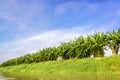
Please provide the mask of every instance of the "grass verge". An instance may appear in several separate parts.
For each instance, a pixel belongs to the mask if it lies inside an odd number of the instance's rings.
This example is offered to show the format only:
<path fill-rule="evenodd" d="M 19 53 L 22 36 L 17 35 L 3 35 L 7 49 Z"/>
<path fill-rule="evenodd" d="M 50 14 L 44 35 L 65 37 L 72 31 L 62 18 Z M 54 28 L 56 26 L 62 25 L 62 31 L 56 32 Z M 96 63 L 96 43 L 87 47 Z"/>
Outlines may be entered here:
<path fill-rule="evenodd" d="M 33 76 L 37 78 L 38 76 L 41 77 L 49 78 L 53 78 L 54 75 L 54 78 L 61 77 L 62 75 L 62 78 L 69 77 L 71 80 L 73 76 L 74 77 L 77 78 L 76 76 L 80 75 L 79 76 L 79 78 L 84 78 L 87 80 L 86 78 L 91 78 L 88 80 L 92 80 L 99 77 L 99 79 L 100 79 L 104 78 L 104 80 L 106 76 L 112 77 L 112 79 L 115 78 L 120 79 L 119 74 L 120 76 L 120 55 L 115 56 L 106 57 L 98 58 L 93 58 L 77 59 L 64 60 L 58 61 L 51 61 L 38 63 L 26 64 L 25 64 L 14 66 L 0 67 L 0 72 L 5 73 L 10 73 L 10 75 L 14 74 L 15 73 L 17 74 L 13 76 L 20 76 L 20 73 L 22 77 L 24 75 Z M 81 79 L 83 80 L 85 79 Z"/>

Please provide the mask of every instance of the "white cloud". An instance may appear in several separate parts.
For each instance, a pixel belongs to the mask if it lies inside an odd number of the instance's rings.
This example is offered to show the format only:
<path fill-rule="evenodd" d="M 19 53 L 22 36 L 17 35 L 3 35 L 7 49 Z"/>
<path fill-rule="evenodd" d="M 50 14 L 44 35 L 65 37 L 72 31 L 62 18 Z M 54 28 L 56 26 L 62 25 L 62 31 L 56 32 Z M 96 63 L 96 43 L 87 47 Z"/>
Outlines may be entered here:
<path fill-rule="evenodd" d="M 23 1 L 25 0 L 1 0 L 0 3 L 0 18 L 4 19 L 7 23 L 14 24 L 16 28 L 16 29 L 21 30 L 23 30 L 28 29 L 28 25 L 30 28 L 30 23 L 31 23 L 35 22 L 31 19 L 35 16 L 34 15 L 38 14 L 41 15 L 45 11 L 47 7 L 45 2 L 37 0 L 31 0 L 28 2 Z"/>
<path fill-rule="evenodd" d="M 22 55 L 26 53 L 29 53 L 34 52 L 40 49 L 51 46 L 55 45 L 59 45 L 60 43 L 65 41 L 65 42 L 70 40 L 71 39 L 75 39 L 73 38 L 80 36 L 78 35 L 82 34 L 86 35 L 84 33 L 87 27 L 88 29 L 88 26 L 87 26 L 84 26 L 80 27 L 76 27 L 69 29 L 56 30 L 50 31 L 40 34 L 36 35 L 23 39 L 14 41 L 14 42 L 5 43 L 1 44 L 1 45 L 0 49 L 1 48 L 0 52 L 1 58 L 0 57 L 1 62 L 7 59 L 8 59 L 18 56 Z"/>
<path fill-rule="evenodd" d="M 96 28 L 92 29 L 91 30 L 92 26 L 94 27 L 94 25 L 84 25 L 86 26 L 79 26 L 68 29 L 55 30 L 42 33 L 42 34 L 35 35 L 30 37 L 18 40 L 11 42 L 1 44 L 0 49 L 0 54 L 1 52 L 0 57 L 1 55 L 0 60 L 0 62 L 2 62 L 8 59 L 13 58 L 17 56 L 19 56 L 23 55 L 27 53 L 31 53 L 43 48 L 50 47 L 48 46 L 58 45 L 62 42 L 66 42 L 77 37 L 82 34 L 83 35 L 89 34 L 94 32 L 95 30 L 99 30 L 99 28 L 95 29 Z M 105 52 L 107 53 L 106 55 L 110 54 L 109 52 Z"/>
<path fill-rule="evenodd" d="M 117 13 L 118 16 L 120 16 L 120 10 L 118 10 Z"/>
<path fill-rule="evenodd" d="M 68 1 L 70 2 L 63 3 L 56 6 L 54 11 L 56 15 L 57 14 L 61 14 L 66 12 L 70 10 L 75 11 L 79 11 L 79 10 L 83 11 L 83 9 L 87 9 L 90 10 L 88 9 L 92 10 L 96 9 L 98 5 L 99 4 L 94 4 L 81 1 Z"/>

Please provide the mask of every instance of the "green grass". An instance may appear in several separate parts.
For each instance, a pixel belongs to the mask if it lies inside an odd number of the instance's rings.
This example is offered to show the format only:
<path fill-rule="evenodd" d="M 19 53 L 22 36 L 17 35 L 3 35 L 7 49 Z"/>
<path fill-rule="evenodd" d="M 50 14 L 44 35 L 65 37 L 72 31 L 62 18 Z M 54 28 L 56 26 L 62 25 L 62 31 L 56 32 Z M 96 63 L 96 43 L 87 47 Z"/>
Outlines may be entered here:
<path fill-rule="evenodd" d="M 98 77 L 102 80 L 102 78 L 103 78 L 107 76 L 114 78 L 120 79 L 119 74 L 120 76 L 120 55 L 115 56 L 106 57 L 98 58 L 93 58 L 77 59 L 64 60 L 58 61 L 51 61 L 38 63 L 26 64 L 25 64 L 14 66 L 0 67 L 0 72 L 7 72 L 12 74 L 16 73 L 16 77 L 18 72 L 19 77 L 21 72 L 22 75 L 29 74 L 31 77 L 31 75 L 38 76 L 38 75 L 42 77 L 53 77 L 52 75 L 54 75 L 54 77 L 61 76 L 64 76 L 64 78 L 68 76 L 69 78 L 70 76 L 70 78 L 74 76 L 74 77 L 77 78 L 76 76 L 80 75 L 78 76 L 83 78 L 87 78 L 87 77 L 92 78 L 88 80 L 91 80 L 96 77 L 96 78 Z M 99 77 L 103 77 L 101 78 Z"/>

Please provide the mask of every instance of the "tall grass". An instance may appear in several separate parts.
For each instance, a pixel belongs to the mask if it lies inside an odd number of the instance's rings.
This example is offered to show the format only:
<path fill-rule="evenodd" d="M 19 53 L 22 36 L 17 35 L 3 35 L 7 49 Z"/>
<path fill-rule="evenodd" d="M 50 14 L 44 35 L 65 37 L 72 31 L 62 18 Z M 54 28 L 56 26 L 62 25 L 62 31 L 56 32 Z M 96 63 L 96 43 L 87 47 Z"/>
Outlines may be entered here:
<path fill-rule="evenodd" d="M 19 75 L 21 74 L 25 74 L 23 75 L 27 74 L 32 76 L 36 76 L 35 75 L 39 77 L 41 76 L 42 77 L 55 77 L 55 76 L 57 77 L 61 75 L 62 76 L 71 77 L 75 77 L 76 75 L 76 77 L 80 76 L 78 80 L 79 80 L 81 76 L 81 79 L 85 80 L 86 77 L 91 78 L 90 80 L 94 79 L 95 78 L 96 80 L 96 75 L 99 79 L 98 80 L 101 78 L 102 78 L 101 80 L 105 78 L 103 77 L 108 78 L 105 76 L 111 77 L 118 78 L 115 80 L 120 79 L 119 74 L 120 76 L 120 55 L 116 55 L 118 56 L 114 56 L 99 58 L 93 58 L 77 59 L 73 59 L 57 61 L 51 61 L 38 63 L 26 64 L 25 64 L 14 66 L 0 67 L 0 71 L 2 72 L 6 72 L 13 73 L 15 77 L 15 75 L 21 76 Z"/>

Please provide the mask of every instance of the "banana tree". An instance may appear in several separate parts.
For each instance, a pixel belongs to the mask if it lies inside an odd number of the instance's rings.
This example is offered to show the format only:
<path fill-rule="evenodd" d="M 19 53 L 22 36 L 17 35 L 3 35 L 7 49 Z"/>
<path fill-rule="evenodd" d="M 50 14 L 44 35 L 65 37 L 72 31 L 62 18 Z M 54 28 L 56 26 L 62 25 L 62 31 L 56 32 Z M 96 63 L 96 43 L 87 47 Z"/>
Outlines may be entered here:
<path fill-rule="evenodd" d="M 108 43 L 106 43 L 106 39 L 104 34 L 101 30 L 100 32 L 96 32 L 92 35 L 88 35 L 87 40 L 88 44 L 87 42 L 88 46 L 88 48 L 87 46 L 89 53 L 90 51 L 90 55 L 93 55 L 95 57 L 100 56 L 104 56 L 105 52 L 104 54 L 105 45 Z"/>
<path fill-rule="evenodd" d="M 87 46 L 88 48 L 87 40 L 86 36 L 81 35 L 81 36 L 78 37 L 75 41 L 75 45 L 76 45 L 75 49 L 75 53 L 77 53 L 77 58 L 82 58 L 91 56 L 88 54 L 88 51 Z"/>
<path fill-rule="evenodd" d="M 106 33 L 108 41 L 108 45 L 107 46 L 111 49 L 112 53 L 112 55 L 117 55 L 119 51 L 120 45 L 120 28 L 115 31 L 111 32 L 107 32 L 107 35 Z"/>

